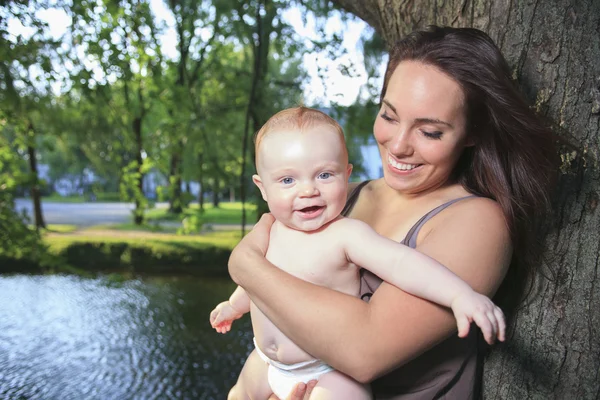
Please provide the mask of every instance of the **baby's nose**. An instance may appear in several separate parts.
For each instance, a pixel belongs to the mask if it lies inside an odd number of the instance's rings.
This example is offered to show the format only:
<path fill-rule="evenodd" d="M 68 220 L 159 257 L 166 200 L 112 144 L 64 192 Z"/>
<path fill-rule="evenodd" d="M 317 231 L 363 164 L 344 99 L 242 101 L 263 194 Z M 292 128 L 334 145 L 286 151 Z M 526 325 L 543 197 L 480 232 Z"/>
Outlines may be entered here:
<path fill-rule="evenodd" d="M 319 192 L 315 184 L 311 182 L 305 182 L 307 183 L 303 183 L 300 189 L 300 195 L 303 197 L 311 197 L 319 194 Z"/>

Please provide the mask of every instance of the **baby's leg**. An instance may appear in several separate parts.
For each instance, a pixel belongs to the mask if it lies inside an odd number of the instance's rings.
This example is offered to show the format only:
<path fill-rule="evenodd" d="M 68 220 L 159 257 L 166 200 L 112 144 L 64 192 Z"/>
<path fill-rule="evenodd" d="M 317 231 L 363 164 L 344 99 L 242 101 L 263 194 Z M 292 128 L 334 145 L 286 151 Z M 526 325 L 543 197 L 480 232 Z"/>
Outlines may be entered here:
<path fill-rule="evenodd" d="M 230 391 L 227 400 L 267 400 L 272 393 L 269 385 L 267 372 L 268 370 L 268 364 L 260 358 L 260 357 L 254 349 L 247 359 L 241 371 L 236 384 Z"/>
<path fill-rule="evenodd" d="M 313 389 L 310 400 L 338 400 L 342 399 L 363 400 L 371 400 L 372 398 L 371 390 L 369 385 L 364 385 L 358 382 L 344 374 L 338 371 L 332 371 L 320 377 L 316 387 Z"/>

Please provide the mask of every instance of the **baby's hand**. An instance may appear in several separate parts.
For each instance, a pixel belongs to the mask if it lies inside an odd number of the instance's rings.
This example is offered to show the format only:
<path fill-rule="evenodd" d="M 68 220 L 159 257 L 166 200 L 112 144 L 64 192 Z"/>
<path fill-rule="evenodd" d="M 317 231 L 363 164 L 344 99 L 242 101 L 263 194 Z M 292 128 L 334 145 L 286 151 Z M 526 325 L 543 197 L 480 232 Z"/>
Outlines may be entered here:
<path fill-rule="evenodd" d="M 458 296 L 452 302 L 451 307 L 457 320 L 458 332 L 458 337 L 466 337 L 469 331 L 470 322 L 474 321 L 481 329 L 486 341 L 490 344 L 494 343 L 496 338 L 501 341 L 505 341 L 505 330 L 506 326 L 503 312 L 487 297 L 476 292 L 472 291 Z"/>
<path fill-rule="evenodd" d="M 240 313 L 232 307 L 229 301 L 225 301 L 216 306 L 214 310 L 210 314 L 210 321 L 211 325 L 217 332 L 222 333 L 226 333 L 230 331 L 233 321 L 242 317 L 243 313 Z"/>

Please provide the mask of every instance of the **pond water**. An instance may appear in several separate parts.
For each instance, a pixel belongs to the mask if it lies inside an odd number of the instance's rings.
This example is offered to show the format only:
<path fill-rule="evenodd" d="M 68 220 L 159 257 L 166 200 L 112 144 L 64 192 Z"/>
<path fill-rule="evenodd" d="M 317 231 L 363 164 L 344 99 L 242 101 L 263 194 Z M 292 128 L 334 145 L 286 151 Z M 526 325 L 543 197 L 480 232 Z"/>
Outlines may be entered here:
<path fill-rule="evenodd" d="M 252 347 L 251 325 L 248 316 L 235 322 L 231 332 L 225 335 L 217 334 L 208 323 L 209 313 L 216 304 L 228 298 L 235 286 L 229 279 L 178 277 L 144 277 L 116 283 L 108 278 L 87 279 L 74 276 L 52 275 L 47 276 L 7 275 L 0 277 L 0 399 L 7 399 L 220 399 L 225 399 Z"/>

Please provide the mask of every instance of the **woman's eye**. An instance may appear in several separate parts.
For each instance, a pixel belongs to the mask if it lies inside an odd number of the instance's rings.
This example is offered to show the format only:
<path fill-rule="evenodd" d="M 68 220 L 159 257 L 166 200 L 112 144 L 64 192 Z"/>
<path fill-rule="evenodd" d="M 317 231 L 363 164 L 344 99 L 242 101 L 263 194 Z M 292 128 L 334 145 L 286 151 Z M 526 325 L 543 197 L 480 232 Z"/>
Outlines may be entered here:
<path fill-rule="evenodd" d="M 387 121 L 393 121 L 393 117 L 392 119 L 389 115 L 388 116 L 386 112 L 384 112 L 381 114 L 381 118 L 382 118 Z"/>
<path fill-rule="evenodd" d="M 441 139 L 442 133 L 443 132 L 436 131 L 432 132 L 422 131 L 422 132 L 425 136 L 429 138 L 438 140 Z"/>
<path fill-rule="evenodd" d="M 281 180 L 282 183 L 288 185 L 293 183 L 294 181 L 294 179 L 289 177 L 286 177 Z"/>
<path fill-rule="evenodd" d="M 332 174 L 328 172 L 323 172 L 325 173 L 321 173 L 319 176 L 320 179 L 327 179 L 331 177 L 332 175 Z"/>

